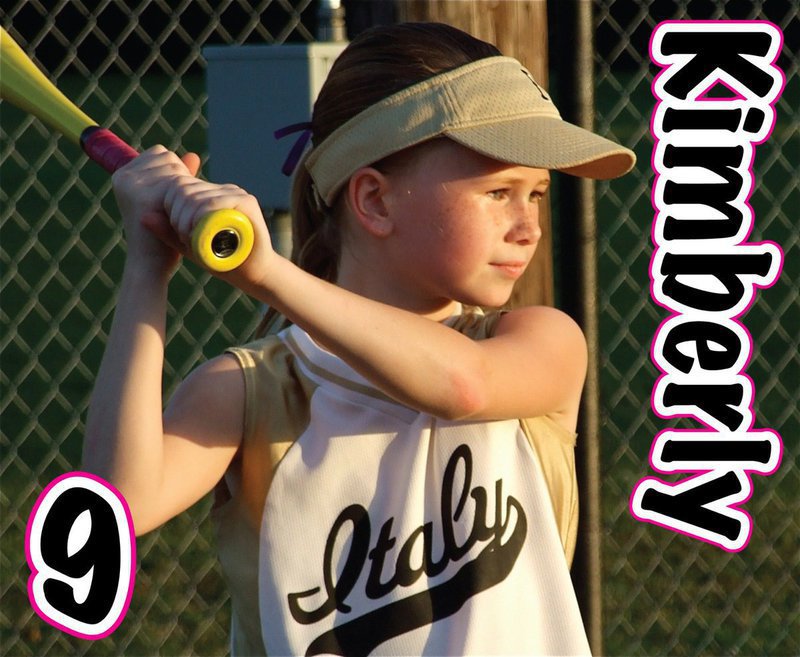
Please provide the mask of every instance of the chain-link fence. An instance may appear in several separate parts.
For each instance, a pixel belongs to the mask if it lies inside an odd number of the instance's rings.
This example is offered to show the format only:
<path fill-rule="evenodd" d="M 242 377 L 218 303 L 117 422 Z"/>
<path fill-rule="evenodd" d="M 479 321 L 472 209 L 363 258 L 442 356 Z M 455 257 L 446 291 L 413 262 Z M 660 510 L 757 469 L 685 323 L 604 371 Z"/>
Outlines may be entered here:
<path fill-rule="evenodd" d="M 626 179 L 598 186 L 601 346 L 605 652 L 622 655 L 800 654 L 798 548 L 798 436 L 800 432 L 798 338 L 800 322 L 798 231 L 793 223 L 798 201 L 798 57 L 800 13 L 797 1 L 725 2 L 605 0 L 596 2 L 598 131 L 612 135 L 637 151 L 640 166 Z M 635 481 L 648 474 L 649 441 L 665 426 L 648 408 L 656 372 L 649 359 L 649 345 L 662 314 L 649 299 L 650 207 L 650 85 L 655 71 L 648 59 L 647 41 L 655 25 L 665 18 L 768 19 L 783 29 L 786 41 L 780 63 L 789 81 L 778 107 L 778 123 L 770 140 L 757 149 L 753 203 L 756 219 L 752 240 L 774 240 L 787 256 L 780 281 L 760 294 L 744 321 L 757 347 L 747 371 L 756 384 L 757 427 L 775 428 L 786 443 L 782 467 L 772 477 L 755 477 L 753 498 L 745 505 L 756 525 L 748 548 L 737 556 L 632 519 L 627 502 Z M 225 654 L 228 648 L 228 598 L 217 568 L 205 501 L 138 542 L 139 566 L 133 600 L 123 624 L 107 639 L 87 643 L 51 628 L 37 617 L 28 603 L 23 545 L 26 521 L 38 493 L 56 476 L 79 467 L 84 415 L 109 328 L 122 259 L 121 235 L 107 175 L 35 120 L 4 106 L 2 113 L 2 251 L 2 380 L 0 563 L 0 650 L 9 655 L 116 654 L 134 655 Z M 18 0 L 3 11 L 3 25 L 86 113 L 140 147 L 158 143 L 207 155 L 203 45 L 313 40 L 317 3 L 309 0 L 151 1 L 94 0 L 48 2 Z M 253 303 L 189 265 L 181 269 L 170 292 L 166 385 L 170 388 L 202 360 L 251 335 L 260 311 Z M 367 3 L 345 3 L 363 23 Z"/>
<path fill-rule="evenodd" d="M 688 655 L 800 655 L 800 579 L 798 541 L 800 534 L 798 435 L 800 428 L 800 362 L 798 344 L 800 333 L 800 231 L 797 226 L 799 143 L 798 137 L 800 14 L 798 2 L 630 2 L 603 0 L 595 6 L 596 37 L 599 48 L 596 63 L 597 128 L 636 150 L 640 164 L 633 174 L 617 182 L 598 185 L 598 217 L 600 286 L 602 431 L 604 636 L 607 654 Z M 637 480 L 653 473 L 648 464 L 649 445 L 657 433 L 671 425 L 651 412 L 649 397 L 658 373 L 650 361 L 649 347 L 657 326 L 667 315 L 649 298 L 648 267 L 653 248 L 649 236 L 654 213 L 650 201 L 652 140 L 648 122 L 655 102 L 649 86 L 659 69 L 649 62 L 648 41 L 656 24 L 665 19 L 768 20 L 782 28 L 785 40 L 779 63 L 788 81 L 777 107 L 778 121 L 771 138 L 756 149 L 752 203 L 756 223 L 749 241 L 773 240 L 786 252 L 783 273 L 775 286 L 759 291 L 755 304 L 741 320 L 752 335 L 755 350 L 747 370 L 755 385 L 756 427 L 774 428 L 782 435 L 785 448 L 782 467 L 771 477 L 754 476 L 754 493 L 744 507 L 754 519 L 754 530 L 747 549 L 732 555 L 712 546 L 633 519 L 628 509 L 628 497 Z"/>

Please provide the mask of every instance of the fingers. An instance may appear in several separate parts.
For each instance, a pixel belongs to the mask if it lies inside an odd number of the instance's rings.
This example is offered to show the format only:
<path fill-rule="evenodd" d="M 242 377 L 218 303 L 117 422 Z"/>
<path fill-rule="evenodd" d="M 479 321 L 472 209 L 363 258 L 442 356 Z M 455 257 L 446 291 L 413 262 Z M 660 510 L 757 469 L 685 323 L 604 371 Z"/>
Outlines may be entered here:
<path fill-rule="evenodd" d="M 195 153 L 189 153 L 181 158 L 161 145 L 157 145 L 146 150 L 130 162 L 116 171 L 112 176 L 112 181 L 121 181 L 124 185 L 138 182 L 144 185 L 150 186 L 161 179 L 165 179 L 172 175 L 183 175 L 194 176 L 200 168 L 200 158 Z"/>
<path fill-rule="evenodd" d="M 201 161 L 199 156 L 195 153 L 191 152 L 183 155 L 181 159 L 189 171 L 190 175 L 196 176 L 200 168 Z"/>
<path fill-rule="evenodd" d="M 141 221 L 142 226 L 160 241 L 174 251 L 182 255 L 187 255 L 187 247 L 179 241 L 170 224 L 163 220 L 163 215 L 159 213 L 147 213 L 142 216 Z"/>
<path fill-rule="evenodd" d="M 163 209 L 168 217 L 172 229 L 182 244 L 187 247 L 191 244 L 192 234 L 199 221 L 210 212 L 225 209 L 239 209 L 247 213 L 246 208 L 250 207 L 254 201 L 253 197 L 236 185 L 219 185 L 188 176 L 175 177 L 165 195 Z"/>
<path fill-rule="evenodd" d="M 192 152 L 179 157 L 162 146 L 153 146 L 115 173 L 113 178 L 115 194 L 126 221 L 126 231 L 129 237 L 140 234 L 141 230 L 184 255 L 190 254 L 193 231 L 202 218 L 210 212 L 225 209 L 240 210 L 260 228 L 265 224 L 257 199 L 234 184 L 219 185 L 194 177 L 200 166 L 200 158 Z M 261 242 L 269 245 L 269 237 L 262 235 Z M 138 242 L 143 245 L 147 242 L 144 237 Z"/>
<path fill-rule="evenodd" d="M 135 207 L 142 206 L 154 207 L 162 205 L 163 194 L 171 177 L 182 175 L 192 175 L 186 165 L 175 155 L 162 146 L 155 146 L 145 151 L 126 165 L 117 170 L 112 176 L 112 182 L 115 193 L 123 204 Z"/>

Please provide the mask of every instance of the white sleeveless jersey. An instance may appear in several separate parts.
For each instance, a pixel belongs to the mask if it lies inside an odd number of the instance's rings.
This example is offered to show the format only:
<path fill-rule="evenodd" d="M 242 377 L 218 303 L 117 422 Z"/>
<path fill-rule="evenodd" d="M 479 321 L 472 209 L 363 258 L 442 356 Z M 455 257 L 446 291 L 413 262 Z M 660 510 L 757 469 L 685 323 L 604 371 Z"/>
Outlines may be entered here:
<path fill-rule="evenodd" d="M 293 325 L 271 344 L 295 376 L 294 389 L 307 394 L 308 410 L 292 430 L 270 475 L 258 522 L 247 532 L 230 519 L 251 516 L 260 503 L 235 476 L 228 483 L 234 498 L 216 511 L 223 564 L 235 588 L 237 577 L 246 591 L 234 592 L 234 652 L 283 655 L 587 655 L 589 649 L 571 582 L 563 545 L 539 459 L 520 421 L 480 422 L 447 422 L 393 402 L 337 357 L 319 347 L 306 333 Z M 241 560 L 249 560 L 252 582 L 244 583 Z M 249 421 L 262 411 L 253 399 L 247 412 Z M 258 624 L 263 646 L 254 646 L 254 625 Z M 237 352 L 248 380 L 248 359 Z M 226 536 L 228 529 L 246 538 Z"/>

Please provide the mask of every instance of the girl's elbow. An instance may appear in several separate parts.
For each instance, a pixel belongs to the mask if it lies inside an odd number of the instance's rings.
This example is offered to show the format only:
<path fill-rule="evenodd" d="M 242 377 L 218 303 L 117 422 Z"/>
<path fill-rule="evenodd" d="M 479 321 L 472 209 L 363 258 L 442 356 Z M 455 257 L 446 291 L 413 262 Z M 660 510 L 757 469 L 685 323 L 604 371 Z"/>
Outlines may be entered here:
<path fill-rule="evenodd" d="M 488 399 L 488 391 L 484 380 L 480 377 L 468 372 L 459 372 L 451 376 L 441 419 L 452 421 L 466 420 L 480 417 L 487 407 Z"/>

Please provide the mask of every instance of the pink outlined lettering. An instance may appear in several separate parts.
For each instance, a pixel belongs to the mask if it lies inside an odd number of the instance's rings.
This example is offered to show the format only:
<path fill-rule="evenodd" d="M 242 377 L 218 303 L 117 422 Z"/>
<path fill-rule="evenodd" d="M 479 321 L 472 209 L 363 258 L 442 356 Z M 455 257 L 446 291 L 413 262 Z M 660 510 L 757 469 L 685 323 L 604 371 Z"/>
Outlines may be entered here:
<path fill-rule="evenodd" d="M 754 381 L 744 373 L 753 353 L 752 339 L 741 319 L 754 302 L 758 290 L 774 285 L 781 271 L 785 254 L 774 242 L 748 242 L 755 218 L 749 200 L 754 184 L 753 165 L 756 146 L 769 139 L 776 122 L 775 105 L 786 83 L 776 63 L 784 38 L 778 27 L 763 21 L 666 21 L 655 27 L 650 44 L 650 59 L 662 68 L 651 87 L 657 102 L 650 123 L 654 139 L 652 204 L 655 212 L 651 236 L 655 249 L 650 263 L 651 299 L 671 314 L 657 329 L 651 347 L 651 359 L 661 373 L 650 396 L 653 412 L 660 418 L 691 418 L 705 428 L 661 431 L 653 440 L 649 461 L 654 471 L 665 474 L 688 473 L 687 477 L 671 484 L 656 477 L 645 477 L 632 489 L 630 511 L 638 520 L 661 526 L 737 553 L 747 545 L 752 532 L 752 518 L 739 507 L 752 496 L 752 474 L 769 475 L 778 469 L 783 453 L 781 437 L 772 429 L 754 429 Z M 716 85 L 726 86 L 726 97 L 707 96 Z"/>

